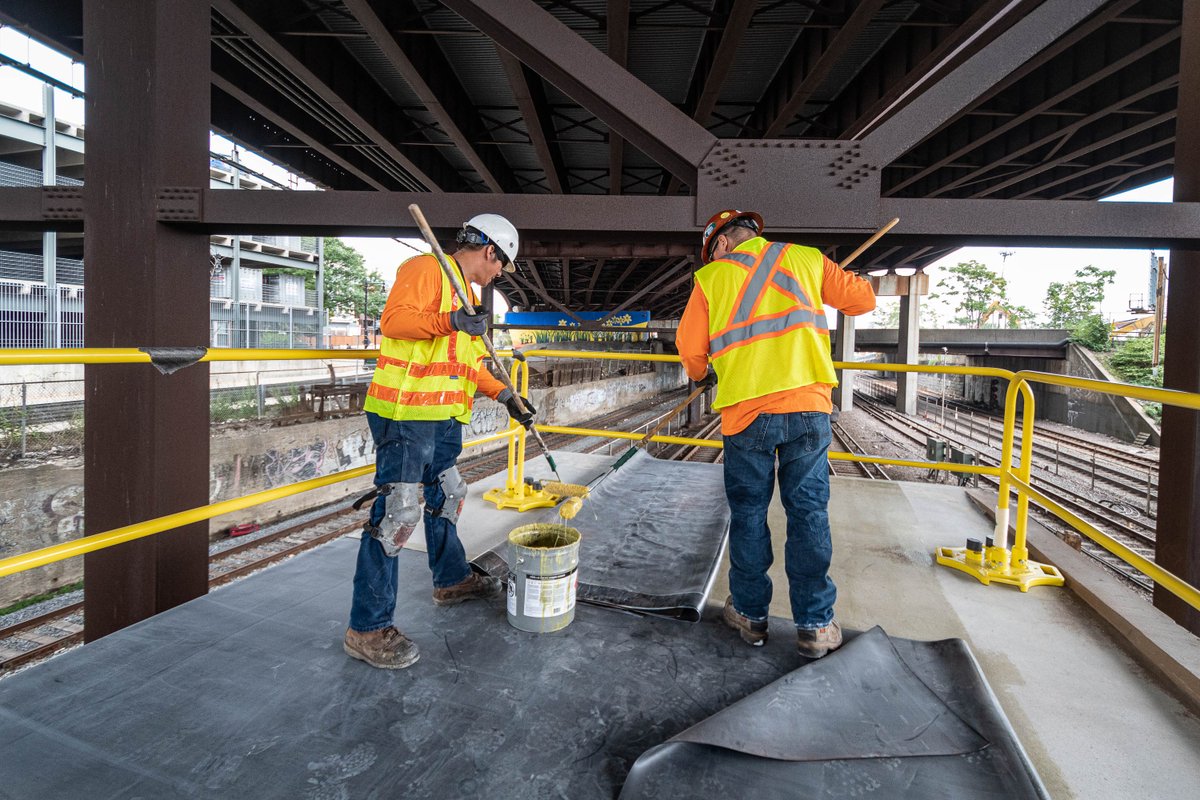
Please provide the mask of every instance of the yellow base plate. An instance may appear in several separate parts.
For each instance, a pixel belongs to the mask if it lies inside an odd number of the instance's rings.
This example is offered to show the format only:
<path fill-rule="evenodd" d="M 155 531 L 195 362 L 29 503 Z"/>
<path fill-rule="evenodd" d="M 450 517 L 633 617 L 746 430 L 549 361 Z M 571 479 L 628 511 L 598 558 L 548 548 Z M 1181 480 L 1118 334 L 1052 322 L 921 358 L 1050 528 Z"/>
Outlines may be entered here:
<path fill-rule="evenodd" d="M 488 490 L 483 496 L 484 500 L 495 503 L 498 509 L 512 508 L 522 512 L 537 508 L 554 507 L 563 497 L 541 490 L 536 491 L 524 486 L 525 491 L 517 492 L 507 488 Z"/>
<path fill-rule="evenodd" d="M 1017 565 L 990 564 L 986 562 L 979 564 L 971 563 L 966 560 L 967 548 L 938 547 L 936 557 L 937 563 L 972 575 L 986 585 L 994 582 L 1015 585 L 1024 593 L 1032 586 L 1046 585 L 1051 586 L 1064 586 L 1065 579 L 1059 570 L 1053 566 L 1031 561 L 1026 561 Z"/>

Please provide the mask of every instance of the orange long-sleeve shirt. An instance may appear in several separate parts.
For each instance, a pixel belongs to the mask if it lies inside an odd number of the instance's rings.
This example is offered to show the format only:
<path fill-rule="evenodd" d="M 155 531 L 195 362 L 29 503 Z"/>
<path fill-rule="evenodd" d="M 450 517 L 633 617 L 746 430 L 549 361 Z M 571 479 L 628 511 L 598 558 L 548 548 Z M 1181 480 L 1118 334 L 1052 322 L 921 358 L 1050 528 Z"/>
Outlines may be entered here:
<path fill-rule="evenodd" d="M 391 339 L 424 340 L 455 333 L 449 314 L 441 312 L 442 272 L 436 258 L 430 254 L 415 257 L 403 263 L 397 270 L 396 278 L 384 308 L 380 325 L 382 334 Z M 506 387 L 481 365 L 477 378 L 477 391 L 494 400 Z M 477 302 L 472 287 L 467 283 L 467 291 L 472 303 Z"/>
<path fill-rule="evenodd" d="M 733 435 L 747 428 L 759 414 L 816 411 L 828 413 L 832 411 L 831 384 L 815 383 L 749 399 L 721 409 L 723 435 Z M 702 380 L 707 372 L 709 363 L 709 311 L 707 299 L 697 283 L 693 289 L 676 333 L 676 343 L 685 370 L 693 381 Z M 822 303 L 841 310 L 845 315 L 856 316 L 867 313 L 875 308 L 875 297 L 869 282 L 853 273 L 843 270 L 828 258 L 824 258 L 821 297 Z"/>

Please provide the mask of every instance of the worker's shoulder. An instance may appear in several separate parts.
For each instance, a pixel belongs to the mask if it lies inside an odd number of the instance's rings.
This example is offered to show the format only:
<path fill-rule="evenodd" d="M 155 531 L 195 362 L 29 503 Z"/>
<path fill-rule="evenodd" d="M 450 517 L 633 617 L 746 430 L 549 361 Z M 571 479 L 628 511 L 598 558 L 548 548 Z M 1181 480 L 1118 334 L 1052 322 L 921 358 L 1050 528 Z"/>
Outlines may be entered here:
<path fill-rule="evenodd" d="M 440 273 L 440 266 L 435 256 L 430 253 L 421 253 L 412 256 L 403 261 L 397 268 L 398 273 L 402 272 L 410 276 L 415 277 L 423 273 Z"/>

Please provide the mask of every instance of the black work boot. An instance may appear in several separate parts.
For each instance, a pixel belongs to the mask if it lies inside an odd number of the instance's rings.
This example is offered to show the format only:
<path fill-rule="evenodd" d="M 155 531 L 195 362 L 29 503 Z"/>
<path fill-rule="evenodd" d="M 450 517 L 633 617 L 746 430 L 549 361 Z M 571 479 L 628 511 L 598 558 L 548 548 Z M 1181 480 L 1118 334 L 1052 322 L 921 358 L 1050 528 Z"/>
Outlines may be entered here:
<path fill-rule="evenodd" d="M 370 632 L 360 632 L 348 628 L 344 640 L 344 650 L 351 657 L 365 662 L 374 667 L 384 669 L 403 669 L 415 663 L 419 657 L 419 651 L 416 644 L 393 626 Z"/>
<path fill-rule="evenodd" d="M 467 578 L 460 582 L 451 586 L 433 589 L 433 599 L 435 604 L 441 606 L 448 606 L 475 599 L 484 599 L 499 596 L 502 590 L 499 578 L 485 576 L 472 572 Z"/>
<path fill-rule="evenodd" d="M 734 608 L 731 596 L 726 600 L 723 610 L 723 620 L 729 627 L 738 631 L 743 641 L 753 646 L 762 646 L 768 640 L 768 620 L 755 621 L 741 614 Z"/>
<path fill-rule="evenodd" d="M 827 626 L 815 629 L 797 629 L 797 650 L 801 655 L 811 659 L 821 658 L 841 646 L 843 642 L 842 632 L 838 622 L 831 620 Z"/>

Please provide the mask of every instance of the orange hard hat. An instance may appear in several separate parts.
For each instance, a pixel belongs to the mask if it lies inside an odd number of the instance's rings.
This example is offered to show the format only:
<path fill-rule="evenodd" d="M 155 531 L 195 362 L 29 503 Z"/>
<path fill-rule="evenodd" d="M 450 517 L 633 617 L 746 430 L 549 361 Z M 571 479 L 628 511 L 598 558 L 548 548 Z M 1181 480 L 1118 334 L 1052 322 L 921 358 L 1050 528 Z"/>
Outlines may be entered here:
<path fill-rule="evenodd" d="M 711 249 L 718 235 L 729 225 L 736 223 L 755 229 L 756 235 L 762 235 L 764 228 L 764 220 L 757 212 L 732 209 L 726 209 L 715 214 L 711 217 L 704 229 L 702 240 L 702 258 L 706 263 L 712 259 Z"/>

